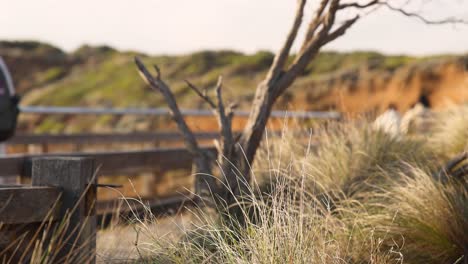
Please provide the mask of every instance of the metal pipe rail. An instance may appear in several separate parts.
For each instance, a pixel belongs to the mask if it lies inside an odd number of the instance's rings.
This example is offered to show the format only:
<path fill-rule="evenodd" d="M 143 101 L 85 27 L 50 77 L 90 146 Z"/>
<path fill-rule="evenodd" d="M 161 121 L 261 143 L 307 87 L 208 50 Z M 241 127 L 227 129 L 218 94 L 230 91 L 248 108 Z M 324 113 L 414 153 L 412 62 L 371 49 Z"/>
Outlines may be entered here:
<path fill-rule="evenodd" d="M 20 110 L 22 113 L 37 114 L 79 114 L 100 115 L 104 115 L 108 114 L 113 115 L 145 115 L 164 116 L 168 116 L 170 113 L 169 109 L 165 108 L 99 108 L 77 107 L 60 107 L 38 106 L 20 106 Z M 288 118 L 311 119 L 341 119 L 341 114 L 337 112 L 304 111 L 272 111 L 271 117 L 276 118 Z M 181 109 L 182 114 L 188 116 L 195 116 L 206 117 L 215 116 L 211 110 L 201 109 Z M 235 111 L 235 116 L 248 117 L 250 113 L 247 111 Z"/>

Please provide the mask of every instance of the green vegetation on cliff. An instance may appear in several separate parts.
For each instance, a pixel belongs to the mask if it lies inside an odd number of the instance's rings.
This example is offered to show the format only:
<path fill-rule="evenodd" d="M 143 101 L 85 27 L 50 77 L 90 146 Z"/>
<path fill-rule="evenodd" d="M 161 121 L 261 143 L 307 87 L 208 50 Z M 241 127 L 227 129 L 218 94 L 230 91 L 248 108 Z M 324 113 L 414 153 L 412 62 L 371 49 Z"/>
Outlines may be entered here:
<path fill-rule="evenodd" d="M 183 79 L 187 79 L 200 87 L 213 87 L 219 75 L 224 77 L 226 98 L 238 101 L 241 108 L 246 108 L 252 98 L 256 85 L 265 74 L 274 57 L 273 53 L 266 51 L 260 51 L 254 54 L 245 54 L 233 51 L 202 51 L 190 54 L 174 56 L 149 56 L 133 52 L 120 52 L 110 47 L 104 46 L 96 47 L 84 46 L 68 54 L 50 45 L 36 42 L 0 42 L 0 56 L 5 58 L 14 76 L 15 82 L 24 97 L 24 105 L 114 107 L 162 107 L 164 103 L 160 96 L 154 95 L 146 86 L 139 76 L 132 59 L 136 55 L 142 56 L 147 64 L 157 64 L 161 69 L 165 80 L 172 86 L 182 108 L 204 108 L 202 101 L 191 93 Z M 301 108 L 326 110 L 334 107 L 333 103 L 310 108 L 307 103 L 321 97 L 338 83 L 349 88 L 356 85 L 356 81 L 365 73 L 391 74 L 406 65 L 410 65 L 431 59 L 406 56 L 388 56 L 375 52 L 353 52 L 349 53 L 329 52 L 322 52 L 313 61 L 302 76 L 277 104 L 278 108 L 287 108 L 293 105 Z M 56 117 L 52 120 L 44 119 L 34 127 L 45 126 L 41 131 L 61 131 L 64 126 L 57 124 L 65 119 Z M 111 118 L 105 118 L 100 124 L 106 126 L 106 122 L 116 122 Z M 73 131 L 81 129 L 79 124 Z"/>
<path fill-rule="evenodd" d="M 83 63 L 76 64 L 68 75 L 61 79 L 41 86 L 33 92 L 27 95 L 27 103 L 33 105 L 66 106 L 102 106 L 125 107 L 139 107 L 156 106 L 163 102 L 156 96 L 148 96 L 149 91 L 138 75 L 133 62 L 134 53 L 95 48 L 92 52 L 79 50 L 71 55 L 83 57 L 83 54 L 88 54 Z M 151 57 L 145 56 L 145 61 L 150 64 L 157 64 L 162 70 L 164 78 L 171 84 L 181 103 L 186 107 L 199 107 L 202 102 L 190 94 L 183 80 L 187 79 L 202 87 L 210 87 L 214 85 L 219 75 L 223 75 L 226 84 L 228 96 L 243 99 L 249 98 L 252 94 L 255 86 L 265 73 L 273 59 L 273 53 L 262 51 L 249 55 L 231 51 L 202 51 L 196 53 L 178 56 L 157 56 Z M 417 59 L 404 56 L 386 56 L 373 52 L 359 52 L 349 53 L 323 52 L 317 58 L 308 68 L 302 79 L 316 79 L 337 72 L 356 69 L 361 67 L 391 70 Z M 46 77 L 60 71 L 56 68 L 47 71 Z"/>

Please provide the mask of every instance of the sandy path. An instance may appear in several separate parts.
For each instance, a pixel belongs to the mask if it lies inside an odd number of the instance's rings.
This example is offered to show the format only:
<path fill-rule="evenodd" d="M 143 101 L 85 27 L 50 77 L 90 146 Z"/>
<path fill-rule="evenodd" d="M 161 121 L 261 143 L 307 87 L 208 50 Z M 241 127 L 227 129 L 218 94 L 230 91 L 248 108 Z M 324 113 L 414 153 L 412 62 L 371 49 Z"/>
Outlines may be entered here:
<path fill-rule="evenodd" d="M 182 214 L 176 216 L 159 219 L 154 223 L 145 224 L 144 227 L 140 224 L 116 226 L 108 229 L 99 231 L 97 237 L 97 259 L 98 263 L 130 263 L 138 259 L 139 255 L 135 243 L 139 229 L 138 242 L 141 255 L 149 254 L 152 247 L 157 240 L 162 238 L 174 240 L 181 236 L 186 230 L 193 226 L 193 221 L 191 216 L 187 214 Z"/>

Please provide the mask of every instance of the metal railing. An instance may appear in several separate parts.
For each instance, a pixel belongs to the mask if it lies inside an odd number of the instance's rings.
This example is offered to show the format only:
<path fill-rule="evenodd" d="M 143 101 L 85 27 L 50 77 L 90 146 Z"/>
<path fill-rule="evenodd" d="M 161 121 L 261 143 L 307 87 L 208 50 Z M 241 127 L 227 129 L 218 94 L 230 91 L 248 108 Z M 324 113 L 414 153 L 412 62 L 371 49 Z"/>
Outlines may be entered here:
<path fill-rule="evenodd" d="M 22 113 L 35 114 L 79 114 L 104 115 L 108 114 L 113 115 L 144 115 L 167 116 L 171 113 L 167 108 L 99 108 L 77 107 L 60 107 L 38 106 L 20 106 L 20 110 Z M 272 111 L 271 117 L 276 118 L 288 118 L 311 119 L 339 119 L 342 115 L 338 112 L 307 111 Z M 213 116 L 214 114 L 211 110 L 201 109 L 181 109 L 182 114 L 188 116 Z M 249 117 L 249 111 L 235 111 L 235 116 L 244 117 Z"/>

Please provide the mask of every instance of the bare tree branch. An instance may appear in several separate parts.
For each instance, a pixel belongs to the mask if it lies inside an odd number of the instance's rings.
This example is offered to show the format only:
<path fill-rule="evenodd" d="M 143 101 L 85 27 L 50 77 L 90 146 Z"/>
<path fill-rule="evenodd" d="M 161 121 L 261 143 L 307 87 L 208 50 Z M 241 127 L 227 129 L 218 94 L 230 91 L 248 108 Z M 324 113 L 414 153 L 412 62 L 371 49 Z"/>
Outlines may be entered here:
<path fill-rule="evenodd" d="M 324 17 L 322 15 L 326 7 L 330 0 L 322 0 L 314 16 L 314 17 L 309 24 L 305 38 L 305 40 L 301 48 L 302 51 L 305 47 L 308 40 L 309 41 L 314 35 L 316 31 L 319 27 L 323 21 Z"/>
<path fill-rule="evenodd" d="M 289 56 L 292 45 L 296 39 L 301 23 L 302 25 L 302 20 L 304 13 L 304 8 L 307 0 L 298 0 L 298 4 L 294 21 L 285 42 L 284 42 L 283 46 L 277 54 L 270 68 L 269 74 L 273 79 L 277 78 L 283 69 L 286 63 Z"/>
<path fill-rule="evenodd" d="M 209 97 L 201 92 L 196 86 L 187 80 L 184 80 L 190 88 L 200 97 L 209 104 L 217 118 L 218 124 L 220 131 L 220 135 L 223 140 L 223 144 L 219 144 L 219 153 L 225 154 L 227 153 L 223 153 L 223 148 L 230 149 L 233 144 L 232 122 L 233 112 L 234 105 L 232 103 L 226 110 L 222 96 L 222 86 L 223 88 L 222 79 L 221 75 L 218 79 L 215 89 L 216 95 L 216 103 Z"/>
<path fill-rule="evenodd" d="M 156 77 L 156 79 L 160 79 L 161 77 L 161 73 L 160 69 L 157 65 L 153 65 L 154 68 L 157 74 Z"/>
<path fill-rule="evenodd" d="M 466 20 L 453 17 L 451 17 L 439 20 L 432 20 L 425 17 L 417 13 L 410 12 L 405 10 L 402 8 L 395 7 L 391 5 L 387 2 L 380 2 L 380 4 L 385 6 L 391 10 L 399 13 L 403 15 L 408 17 L 412 17 L 418 19 L 423 22 L 430 25 L 452 24 L 468 24 L 468 21 Z"/>
<path fill-rule="evenodd" d="M 186 123 L 178 106 L 175 98 L 169 87 L 167 86 L 165 82 L 161 80 L 161 75 L 159 70 L 157 70 L 157 74 L 154 78 L 144 65 L 142 61 L 137 57 L 135 57 L 135 62 L 143 79 L 147 82 L 151 88 L 161 93 L 169 107 L 171 115 L 173 119 L 176 123 L 179 129 L 190 152 L 195 155 L 199 154 L 200 150 L 194 135 Z M 159 69 L 156 65 L 154 69 Z"/>
<path fill-rule="evenodd" d="M 232 147 L 234 146 L 232 128 L 232 119 L 228 117 L 226 113 L 224 104 L 222 96 L 222 77 L 220 76 L 217 83 L 216 87 L 217 103 L 218 111 L 217 109 L 218 121 L 219 125 L 223 142 L 223 148 L 218 151 L 228 157 L 231 155 Z"/>
<path fill-rule="evenodd" d="M 310 32 L 308 30 L 306 37 L 304 41 L 301 49 L 299 53 L 296 57 L 294 64 L 301 60 L 302 56 L 307 58 L 306 54 L 311 52 L 307 50 L 313 50 L 314 46 L 319 43 L 321 39 L 327 35 L 329 31 L 332 27 L 334 23 L 340 0 L 331 0 L 331 4 L 330 2 L 326 14 L 322 16 L 323 11 L 317 14 L 313 21 L 317 20 L 319 24 L 314 29 L 313 34 L 309 36 Z M 315 30 L 321 25 L 322 27 L 318 33 L 315 33 Z"/>
<path fill-rule="evenodd" d="M 362 9 L 370 7 L 381 3 L 380 2 L 379 0 L 374 0 L 365 4 L 361 4 L 356 2 L 350 3 L 342 4 L 338 6 L 338 9 L 344 9 L 352 7 L 355 8 Z"/>
<path fill-rule="evenodd" d="M 324 40 L 324 41 L 323 45 L 330 42 L 343 35 L 346 33 L 347 29 L 348 29 L 361 17 L 358 15 L 357 14 L 354 18 L 347 20 L 340 26 L 336 29 L 327 35 L 327 36 Z"/>
<path fill-rule="evenodd" d="M 225 161 L 225 159 L 231 160 L 235 143 L 232 128 L 233 109 L 235 108 L 235 104 L 231 104 L 226 108 L 224 104 L 222 93 L 223 84 L 221 75 L 218 79 L 215 89 L 216 95 L 216 102 L 204 94 L 193 84 L 186 80 L 186 82 L 193 91 L 210 105 L 216 117 L 218 124 L 220 136 L 220 140 L 215 140 L 215 146 L 218 151 L 218 162 L 221 168 L 221 170 L 224 174 L 228 174 L 231 169 L 231 163 Z"/>
<path fill-rule="evenodd" d="M 415 18 L 425 23 L 430 25 L 451 24 L 468 24 L 467 20 L 451 17 L 439 20 L 433 20 L 423 16 L 416 12 L 411 12 L 406 10 L 402 7 L 396 7 L 392 5 L 386 0 L 374 0 L 365 4 L 361 4 L 356 2 L 343 4 L 339 5 L 338 9 L 354 8 L 363 9 L 379 5 L 384 6 L 391 10 L 399 13 L 405 16 Z M 406 1 L 403 6 L 407 5 L 409 1 Z"/>
<path fill-rule="evenodd" d="M 211 161 L 209 154 L 200 148 L 193 133 L 187 124 L 176 102 L 176 100 L 170 88 L 161 78 L 161 73 L 159 69 L 156 65 L 154 67 L 157 73 L 155 77 L 149 72 L 141 60 L 137 57 L 135 57 L 135 62 L 142 77 L 152 89 L 162 94 L 170 110 L 171 117 L 175 122 L 184 139 L 185 144 L 188 150 L 194 157 L 194 173 L 196 173 L 195 190 L 197 195 L 209 202 L 211 199 L 211 192 L 217 192 L 218 190 L 215 178 L 212 176 Z"/>
<path fill-rule="evenodd" d="M 323 24 L 325 25 L 323 25 L 326 30 L 324 30 L 322 31 L 326 33 L 333 27 L 335 20 L 337 11 L 339 6 L 340 0 L 331 0 L 330 4 L 329 5 L 328 11 L 326 15 Z"/>
<path fill-rule="evenodd" d="M 338 5 L 340 0 L 330 0 L 331 2 L 327 5 L 328 1 L 323 1 L 324 5 L 328 6 L 328 10 L 323 17 L 322 27 L 319 33 L 314 35 L 314 37 L 308 41 L 305 47 L 304 52 L 300 52 L 293 63 L 286 72 L 281 69 L 276 68 L 272 66 L 271 70 L 262 83 L 257 86 L 252 109 L 241 137 L 239 141 L 242 147 L 245 152 L 246 160 L 242 166 L 246 168 L 244 173 L 249 173 L 249 167 L 252 162 L 260 142 L 274 103 L 276 100 L 304 69 L 310 61 L 310 60 L 318 51 L 321 46 L 319 40 L 323 39 L 333 25 Z M 303 7 L 300 5 L 293 25 L 292 32 L 295 32 L 295 28 L 299 28 L 302 20 L 297 18 L 302 17 Z M 285 56 L 285 51 L 290 52 L 291 38 L 288 36 L 283 46 L 288 48 L 279 50 L 277 57 Z M 321 13 L 317 13 L 316 16 L 321 16 Z M 274 72 L 277 74 L 270 74 Z"/>
<path fill-rule="evenodd" d="M 187 80 L 185 80 L 185 81 L 190 88 L 201 98 L 207 103 L 209 104 L 212 109 L 216 109 L 216 104 L 205 94 L 207 93 L 202 93 L 197 87 Z"/>
<path fill-rule="evenodd" d="M 281 95 L 284 91 L 288 87 L 292 84 L 298 75 L 302 73 L 312 59 L 318 52 L 321 47 L 326 44 L 329 37 L 329 32 L 333 26 L 335 22 L 336 13 L 337 13 L 339 5 L 340 0 L 333 0 L 328 6 L 328 10 L 321 21 L 322 27 L 319 32 L 314 34 L 311 39 L 305 39 L 302 48 L 289 68 L 285 73 L 282 78 L 279 82 L 275 96 Z M 338 28 L 332 35 L 337 35 L 337 33 L 342 32 Z M 344 27 L 346 27 L 347 24 L 345 22 Z M 358 19 L 356 18 L 353 23 Z"/>
<path fill-rule="evenodd" d="M 231 102 L 228 106 L 226 110 L 226 114 L 232 121 L 232 117 L 233 119 L 235 109 L 237 109 L 238 105 L 238 103 L 236 102 Z"/>

